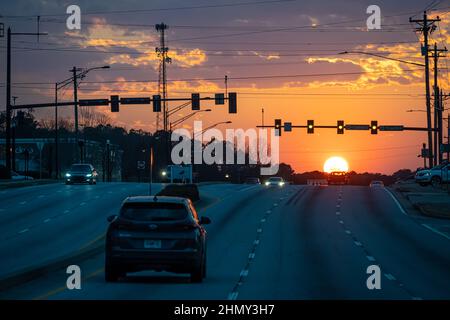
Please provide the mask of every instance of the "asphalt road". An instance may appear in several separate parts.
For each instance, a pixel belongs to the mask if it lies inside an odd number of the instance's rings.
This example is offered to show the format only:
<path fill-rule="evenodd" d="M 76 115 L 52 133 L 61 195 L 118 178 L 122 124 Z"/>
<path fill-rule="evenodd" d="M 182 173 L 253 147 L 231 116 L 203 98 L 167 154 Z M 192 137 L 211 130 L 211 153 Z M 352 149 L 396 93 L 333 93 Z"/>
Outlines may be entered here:
<path fill-rule="evenodd" d="M 269 188 L 258 186 L 220 184 L 201 187 L 201 192 L 208 200 L 199 211 L 212 219 L 212 224 L 208 226 L 207 277 L 202 284 L 191 284 L 188 276 L 153 272 L 132 273 L 117 283 L 105 283 L 103 271 L 104 253 L 78 262 L 83 277 L 81 290 L 68 290 L 65 285 L 68 274 L 62 269 L 25 284 L 0 293 L 0 298 L 27 299 L 353 299 L 450 299 L 450 239 L 425 227 L 405 213 L 385 188 L 372 189 L 368 187 L 342 186 L 315 187 L 309 186 L 286 186 L 282 188 Z M 106 229 L 105 217 L 113 213 L 124 196 L 146 191 L 147 185 L 131 184 L 115 184 L 92 186 L 43 186 L 11 191 L 0 195 L 3 200 L 0 209 L 0 234 L 9 240 L 0 242 L 1 271 L 25 263 L 36 256 L 52 255 L 63 248 L 68 251 L 78 248 Z M 381 290 L 369 290 L 366 285 L 367 269 L 371 265 L 378 265 L 381 271 Z"/>

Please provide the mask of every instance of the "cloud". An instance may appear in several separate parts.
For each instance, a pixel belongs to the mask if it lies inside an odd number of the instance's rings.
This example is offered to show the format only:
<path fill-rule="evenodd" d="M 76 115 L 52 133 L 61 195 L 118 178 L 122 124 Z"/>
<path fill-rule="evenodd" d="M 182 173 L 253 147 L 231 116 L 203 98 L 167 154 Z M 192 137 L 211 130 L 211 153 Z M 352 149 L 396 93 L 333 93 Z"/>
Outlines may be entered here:
<path fill-rule="evenodd" d="M 105 63 L 112 64 L 121 64 L 135 66 L 151 66 L 158 70 L 160 58 L 154 48 L 159 45 L 158 35 L 154 32 L 131 29 L 125 27 L 112 25 L 108 24 L 106 20 L 101 18 L 93 18 L 93 24 L 88 27 L 86 34 L 80 34 L 76 32 L 66 32 L 67 35 L 71 37 L 74 42 L 84 48 L 90 47 L 94 47 L 101 51 L 115 51 L 111 56 L 105 59 Z M 178 48 L 170 50 L 168 54 L 173 64 L 181 67 L 188 68 L 200 65 L 207 61 L 207 57 L 205 52 L 198 48 L 190 49 Z M 127 49 L 127 52 L 119 53 L 121 49 Z M 128 52 L 133 50 L 133 54 Z"/>

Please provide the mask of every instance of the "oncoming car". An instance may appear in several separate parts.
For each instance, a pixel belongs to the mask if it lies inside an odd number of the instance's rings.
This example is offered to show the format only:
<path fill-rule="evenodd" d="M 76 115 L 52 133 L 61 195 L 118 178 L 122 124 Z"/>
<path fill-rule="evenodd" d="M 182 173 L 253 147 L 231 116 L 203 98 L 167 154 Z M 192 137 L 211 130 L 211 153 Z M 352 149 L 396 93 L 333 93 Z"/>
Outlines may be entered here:
<path fill-rule="evenodd" d="M 282 177 L 271 177 L 265 182 L 265 186 L 275 186 L 282 187 L 286 184 L 285 183 Z"/>
<path fill-rule="evenodd" d="M 70 169 L 65 175 L 65 183 L 68 184 L 79 183 L 83 183 L 96 184 L 98 175 L 94 167 L 90 164 L 73 164 Z"/>
<path fill-rule="evenodd" d="M 158 196 L 138 196 L 126 198 L 122 204 L 119 215 L 108 217 L 109 224 L 106 237 L 105 272 L 105 281 L 113 282 L 125 276 L 127 272 L 135 272 L 144 270 L 163 271 L 178 273 L 189 273 L 192 282 L 201 282 L 206 275 L 206 231 L 202 225 L 211 223 L 210 219 L 206 217 L 199 218 L 191 201 L 187 198 Z"/>
<path fill-rule="evenodd" d="M 383 181 L 371 181 L 369 185 L 371 188 L 380 187 L 384 187 L 384 185 Z"/>

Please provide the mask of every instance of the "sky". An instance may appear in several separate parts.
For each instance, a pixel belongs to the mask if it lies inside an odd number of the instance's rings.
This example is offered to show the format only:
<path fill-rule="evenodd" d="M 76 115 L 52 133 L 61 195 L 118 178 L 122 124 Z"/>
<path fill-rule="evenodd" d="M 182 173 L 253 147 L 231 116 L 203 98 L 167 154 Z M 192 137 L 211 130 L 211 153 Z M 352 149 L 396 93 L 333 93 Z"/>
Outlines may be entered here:
<path fill-rule="evenodd" d="M 125 97 L 141 97 L 156 94 L 159 62 L 155 52 L 160 40 L 154 26 L 162 22 L 168 25 L 166 40 L 172 62 L 167 68 L 169 98 L 189 97 L 195 91 L 206 97 L 225 91 L 224 76 L 228 76 L 228 90 L 238 93 L 238 114 L 228 114 L 227 107 L 204 101 L 202 109 L 211 108 L 211 112 L 200 113 L 182 125 L 189 130 L 195 120 L 202 120 L 205 126 L 221 121 L 233 121 L 226 127 L 249 129 L 262 124 L 262 108 L 265 124 L 272 124 L 275 118 L 298 125 L 305 125 L 310 118 L 318 125 L 336 125 L 336 120 L 344 120 L 346 124 L 367 124 L 376 119 L 380 125 L 426 126 L 424 73 L 422 66 L 361 54 L 340 54 L 345 51 L 360 51 L 421 64 L 423 60 L 420 49 L 424 39 L 415 31 L 416 24 L 409 22 L 409 18 L 419 19 L 427 8 L 431 17 L 441 17 L 429 41 L 443 48 L 449 40 L 450 0 L 370 1 L 343 0 L 311 1 L 226 0 L 216 1 L 170 0 L 95 1 L 9 1 L 1 0 L 0 21 L 15 32 L 37 32 L 37 16 L 40 16 L 39 31 L 49 33 L 39 38 L 32 36 L 13 36 L 12 95 L 17 97 L 17 104 L 49 102 L 54 100 L 54 83 L 70 77 L 69 69 L 75 66 L 84 68 L 111 65 L 110 69 L 93 71 L 80 83 L 79 99 L 106 98 L 113 93 Z M 307 134 L 304 128 L 282 134 L 280 141 L 280 160 L 291 165 L 296 172 L 321 170 L 326 159 L 332 156 L 343 156 L 348 162 L 351 171 L 390 173 L 402 168 L 415 169 L 423 165 L 423 159 L 418 158 L 422 144 L 426 141 L 426 132 L 381 132 L 375 136 L 368 132 L 348 131 L 338 136 L 335 130 L 316 129 L 314 134 Z M 123 106 L 120 112 L 111 114 L 108 107 L 98 107 L 97 111 L 108 115 L 113 123 L 131 129 L 156 130 L 156 117 L 149 106 Z M 0 37 L 0 111 L 5 109 L 6 39 Z M 81 30 L 68 30 L 66 26 L 66 8 L 74 3 L 81 8 Z M 367 7 L 373 4 L 381 8 L 381 30 L 367 30 Z M 439 85 L 448 93 L 447 58 L 440 58 Z M 71 90 L 60 90 L 60 100 L 70 101 L 73 97 Z M 37 118 L 51 117 L 53 110 L 36 111 Z M 73 110 L 67 106 L 62 112 L 62 117 L 73 118 Z M 188 114 L 190 110 L 184 109 L 173 116 L 173 121 Z"/>

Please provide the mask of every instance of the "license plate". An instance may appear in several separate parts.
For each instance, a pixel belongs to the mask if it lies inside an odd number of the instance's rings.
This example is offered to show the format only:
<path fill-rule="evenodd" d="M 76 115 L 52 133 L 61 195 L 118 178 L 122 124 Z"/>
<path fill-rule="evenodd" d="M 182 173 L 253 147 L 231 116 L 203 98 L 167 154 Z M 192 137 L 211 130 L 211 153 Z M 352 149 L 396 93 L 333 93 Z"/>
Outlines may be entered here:
<path fill-rule="evenodd" d="M 144 248 L 149 249 L 160 249 L 161 247 L 161 240 L 144 240 Z"/>

